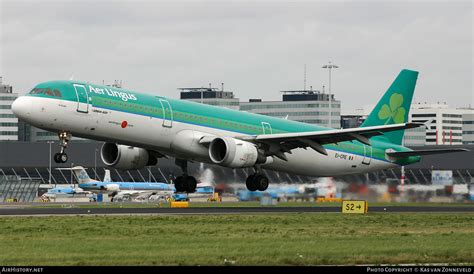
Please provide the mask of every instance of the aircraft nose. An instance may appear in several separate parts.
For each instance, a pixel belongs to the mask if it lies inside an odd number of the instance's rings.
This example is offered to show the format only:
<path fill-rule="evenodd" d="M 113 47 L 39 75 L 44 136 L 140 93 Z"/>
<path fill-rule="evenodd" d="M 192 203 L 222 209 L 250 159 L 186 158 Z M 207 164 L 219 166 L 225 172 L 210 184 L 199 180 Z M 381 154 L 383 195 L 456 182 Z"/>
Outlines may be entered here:
<path fill-rule="evenodd" d="M 11 108 L 13 113 L 19 118 L 24 118 L 30 115 L 31 109 L 31 100 L 25 96 L 20 96 L 22 97 L 17 98 L 12 104 Z"/>

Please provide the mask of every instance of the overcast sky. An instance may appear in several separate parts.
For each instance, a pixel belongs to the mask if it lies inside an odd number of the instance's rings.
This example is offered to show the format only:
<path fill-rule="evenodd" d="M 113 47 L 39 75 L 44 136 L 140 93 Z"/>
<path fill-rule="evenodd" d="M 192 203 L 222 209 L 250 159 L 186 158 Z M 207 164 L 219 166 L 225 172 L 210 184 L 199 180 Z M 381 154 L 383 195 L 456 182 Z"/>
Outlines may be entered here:
<path fill-rule="evenodd" d="M 280 90 L 303 89 L 305 63 L 307 67 L 307 88 L 319 89 L 328 83 L 328 71 L 320 67 L 330 61 L 341 67 L 332 71 L 332 89 L 337 99 L 342 100 L 342 109 L 353 109 L 359 106 L 376 103 L 401 69 L 408 68 L 420 71 L 415 100 L 423 102 L 445 102 L 454 107 L 473 105 L 473 1 L 395 1 L 334 1 L 292 2 L 252 1 L 216 2 L 104 1 L 16 1 L 0 0 L 1 41 L 0 72 L 5 82 L 14 86 L 14 91 L 23 94 L 39 82 L 71 78 L 96 83 L 111 83 L 115 79 L 123 80 L 124 87 L 175 98 L 179 96 L 178 87 L 220 86 L 221 82 L 240 99 L 259 98 L 266 100 L 281 100 Z"/>

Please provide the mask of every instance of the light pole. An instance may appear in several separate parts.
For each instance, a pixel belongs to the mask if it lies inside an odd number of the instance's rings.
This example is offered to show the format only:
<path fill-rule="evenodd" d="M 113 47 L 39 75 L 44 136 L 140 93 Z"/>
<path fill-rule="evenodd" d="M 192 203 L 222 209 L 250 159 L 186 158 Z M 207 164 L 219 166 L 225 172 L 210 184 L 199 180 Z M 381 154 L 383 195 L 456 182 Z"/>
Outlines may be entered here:
<path fill-rule="evenodd" d="M 74 164 L 75 163 L 71 163 L 71 178 L 70 185 L 71 183 L 72 185 L 73 183 L 73 188 L 75 188 L 75 182 L 74 185 L 73 182 L 73 169 L 72 171 Z"/>
<path fill-rule="evenodd" d="M 97 163 L 96 158 L 98 149 L 96 148 L 95 147 L 94 162 L 94 174 L 95 180 L 97 180 L 97 176 L 96 169 Z"/>
<path fill-rule="evenodd" d="M 52 163 L 51 158 L 52 160 L 51 149 L 51 144 L 55 142 L 51 141 L 47 141 L 47 142 L 49 145 L 49 177 L 48 181 L 50 186 L 51 184 L 52 175 L 51 173 Z"/>
<path fill-rule="evenodd" d="M 332 65 L 330 60 L 328 64 L 329 65 L 325 65 L 321 68 L 325 68 L 329 69 L 329 127 L 332 127 L 332 103 L 331 86 L 331 70 L 334 68 L 338 68 L 338 66 L 333 64 Z"/>

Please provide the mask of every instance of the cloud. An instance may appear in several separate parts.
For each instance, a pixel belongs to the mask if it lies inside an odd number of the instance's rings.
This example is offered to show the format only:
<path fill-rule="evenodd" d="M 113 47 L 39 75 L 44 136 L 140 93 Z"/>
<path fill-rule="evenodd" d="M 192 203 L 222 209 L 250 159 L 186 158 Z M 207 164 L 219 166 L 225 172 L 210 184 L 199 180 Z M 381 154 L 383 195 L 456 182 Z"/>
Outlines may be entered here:
<path fill-rule="evenodd" d="M 221 82 L 243 100 L 258 97 L 268 100 L 280 100 L 280 90 L 303 89 L 303 66 L 307 63 L 307 85 L 319 89 L 328 82 L 327 72 L 320 67 L 330 60 L 340 66 L 333 74 L 332 86 L 337 99 L 342 100 L 343 108 L 353 108 L 364 104 L 375 103 L 402 68 L 418 69 L 420 73 L 415 99 L 421 101 L 442 101 L 454 106 L 474 105 L 472 82 L 472 5 L 471 1 L 419 2 L 283 2 L 216 2 L 56 1 L 3 1 L 1 5 L 1 49 L 0 74 L 21 94 L 39 82 L 55 79 L 68 79 L 72 73 L 76 79 L 99 83 L 122 79 L 127 88 L 157 93 L 175 98 L 179 95 L 176 88 L 184 86 L 207 86 L 209 82 L 218 87 Z"/>

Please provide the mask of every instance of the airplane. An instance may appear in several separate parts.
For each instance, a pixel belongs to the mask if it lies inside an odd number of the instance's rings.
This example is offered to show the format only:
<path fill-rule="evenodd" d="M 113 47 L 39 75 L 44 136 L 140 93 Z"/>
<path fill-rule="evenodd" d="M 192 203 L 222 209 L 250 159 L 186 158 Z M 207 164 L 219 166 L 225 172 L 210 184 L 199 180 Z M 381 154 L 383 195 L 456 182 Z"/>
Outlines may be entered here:
<path fill-rule="evenodd" d="M 48 189 L 48 191 L 42 195 L 41 194 L 41 199 L 50 201 L 49 200 L 58 198 L 58 194 L 59 196 L 63 195 L 67 197 L 78 197 L 76 196 L 83 197 L 89 197 L 87 196 L 93 193 L 89 191 L 84 191 L 84 190 L 78 187 L 71 187 L 73 186 L 67 187 L 63 186 L 59 186 L 54 188 Z"/>
<path fill-rule="evenodd" d="M 213 196 L 215 192 L 214 187 L 210 186 L 202 186 L 198 185 L 193 193 L 177 193 L 177 192 L 172 196 L 174 201 L 188 201 L 191 199 L 201 198 L 205 198 L 207 199 Z"/>
<path fill-rule="evenodd" d="M 121 169 L 138 169 L 157 164 L 159 157 L 173 157 L 183 173 L 175 179 L 176 192 L 195 192 L 197 180 L 187 172 L 187 161 L 208 163 L 230 168 L 253 168 L 254 172 L 247 177 L 246 184 L 249 191 L 263 191 L 268 188 L 269 180 L 261 170 L 266 169 L 316 177 L 328 177 L 369 172 L 403 166 L 419 162 L 422 155 L 467 151 L 463 149 L 412 150 L 402 145 L 404 130 L 424 125 L 407 121 L 418 75 L 417 71 L 402 69 L 360 128 L 336 129 L 208 105 L 113 87 L 72 80 L 64 81 L 51 81 L 38 84 L 27 94 L 16 99 L 12 105 L 12 110 L 17 117 L 36 127 L 58 133 L 61 149 L 54 157 L 55 162 L 62 163 L 67 161 L 66 147 L 73 136 L 104 141 L 101 151 L 101 157 L 105 165 Z"/>
<path fill-rule="evenodd" d="M 270 196 L 273 199 L 278 199 L 285 198 L 296 197 L 302 194 L 302 192 L 299 187 L 286 186 L 284 187 L 279 186 L 277 187 L 270 187 L 264 192 L 258 192 L 240 189 L 241 190 L 237 190 L 236 195 L 239 201 L 250 201 L 254 200 L 259 199 L 266 195 Z"/>
<path fill-rule="evenodd" d="M 106 174 L 103 182 L 91 179 L 84 168 L 80 166 L 69 168 L 58 168 L 65 170 L 72 170 L 77 178 L 79 186 L 81 189 L 95 193 L 106 193 L 113 197 L 117 195 L 134 197 L 144 193 L 154 193 L 159 192 L 165 194 L 173 194 L 175 190 L 173 186 L 169 184 L 162 183 L 144 182 L 140 183 L 132 182 L 112 182 L 110 178 L 110 171 L 106 170 Z"/>
<path fill-rule="evenodd" d="M 73 195 L 71 196 L 80 195 L 85 195 L 92 194 L 92 192 L 88 191 L 84 191 L 84 190 L 80 188 L 66 187 L 57 187 L 50 189 L 40 197 L 49 199 L 52 198 L 56 198 L 58 194 Z"/>

